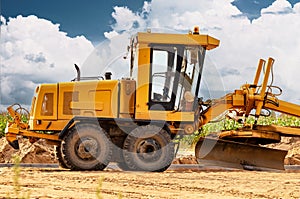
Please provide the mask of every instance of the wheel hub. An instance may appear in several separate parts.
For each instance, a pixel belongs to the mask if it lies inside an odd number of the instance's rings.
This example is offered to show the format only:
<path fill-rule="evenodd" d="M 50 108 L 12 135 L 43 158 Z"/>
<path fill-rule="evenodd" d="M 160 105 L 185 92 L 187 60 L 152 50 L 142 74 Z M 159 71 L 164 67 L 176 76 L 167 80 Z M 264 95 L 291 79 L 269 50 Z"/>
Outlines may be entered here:
<path fill-rule="evenodd" d="M 98 145 L 96 140 L 88 138 L 84 139 L 82 139 L 78 145 L 77 149 L 76 151 L 78 156 L 82 159 L 95 159 L 96 156 L 97 158 L 98 149 Z"/>
<path fill-rule="evenodd" d="M 143 159 L 147 161 L 154 161 L 158 159 L 161 155 L 161 145 L 154 139 L 148 138 L 150 139 L 143 140 L 139 143 L 137 149 L 137 153 L 141 160 L 142 159 Z"/>

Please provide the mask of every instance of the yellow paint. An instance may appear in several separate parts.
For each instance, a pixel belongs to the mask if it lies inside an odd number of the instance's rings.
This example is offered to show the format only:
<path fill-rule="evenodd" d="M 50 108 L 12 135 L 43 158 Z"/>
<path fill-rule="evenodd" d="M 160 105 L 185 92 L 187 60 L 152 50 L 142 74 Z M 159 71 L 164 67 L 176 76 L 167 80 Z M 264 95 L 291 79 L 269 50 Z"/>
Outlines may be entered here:
<path fill-rule="evenodd" d="M 136 45 L 135 43 L 137 59 L 133 61 L 137 68 L 136 79 L 116 80 L 100 80 L 72 82 L 64 82 L 52 84 L 42 84 L 36 89 L 32 104 L 31 116 L 29 123 L 31 131 L 61 131 L 73 116 L 85 116 L 103 118 L 129 118 L 145 120 L 157 120 L 166 121 L 170 123 L 177 122 L 194 123 L 195 119 L 195 112 L 165 111 L 157 111 L 149 110 L 149 84 L 151 71 L 150 66 L 150 60 L 151 44 L 171 44 L 191 46 L 202 46 L 207 50 L 215 48 L 219 45 L 219 40 L 207 35 L 179 34 L 139 33 L 135 37 Z M 174 132 L 179 129 L 174 128 Z M 31 132 L 26 131 L 26 135 Z M 33 136 L 37 136 L 35 133 Z"/>

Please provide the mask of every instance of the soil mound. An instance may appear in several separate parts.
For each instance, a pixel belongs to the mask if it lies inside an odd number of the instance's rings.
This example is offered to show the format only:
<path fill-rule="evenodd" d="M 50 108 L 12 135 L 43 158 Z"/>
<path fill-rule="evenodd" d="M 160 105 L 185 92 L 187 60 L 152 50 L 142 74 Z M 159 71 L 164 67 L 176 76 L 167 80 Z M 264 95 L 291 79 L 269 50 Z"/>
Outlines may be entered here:
<path fill-rule="evenodd" d="M 288 151 L 288 153 L 284 161 L 284 164 L 287 165 L 300 165 L 300 138 L 298 137 L 283 137 L 280 143 L 272 144 L 267 145 L 266 147 L 277 149 L 286 150 Z M 186 155 L 177 158 L 171 163 L 176 164 L 197 164 L 197 160 L 195 156 L 191 155 Z"/>
<path fill-rule="evenodd" d="M 300 165 L 300 138 L 298 137 L 283 137 L 281 140 L 281 142 L 276 144 L 271 144 L 268 146 L 275 149 L 288 150 L 288 153 L 285 159 L 284 164 L 287 165 Z"/>
<path fill-rule="evenodd" d="M 21 163 L 58 163 L 55 154 L 55 150 L 54 146 L 50 145 L 44 140 L 39 140 L 32 144 L 26 139 L 19 139 L 20 150 L 16 150 L 11 147 L 8 143 L 4 137 L 0 139 L 0 163 L 13 163 L 13 158 L 15 155 L 19 156 Z M 300 138 L 296 138 L 284 137 L 280 143 L 276 144 L 272 144 L 268 145 L 268 147 L 277 149 L 288 150 L 288 153 L 285 159 L 285 165 L 300 165 Z M 174 159 L 173 164 L 197 164 L 196 156 L 192 155 L 185 155 Z"/>
<path fill-rule="evenodd" d="M 27 140 L 29 139 L 19 139 L 19 143 L 20 149 L 18 150 L 13 149 L 6 140 L 5 138 L 1 138 L 0 141 L 0 163 L 13 163 L 14 156 L 18 156 L 20 158 L 20 162 L 23 163 L 57 163 L 54 146 L 47 144 L 45 140 L 39 140 L 36 142 L 32 144 Z"/>
<path fill-rule="evenodd" d="M 187 155 L 189 156 L 180 157 L 173 160 L 172 164 L 198 164 L 197 161 L 196 157 L 192 155 Z"/>

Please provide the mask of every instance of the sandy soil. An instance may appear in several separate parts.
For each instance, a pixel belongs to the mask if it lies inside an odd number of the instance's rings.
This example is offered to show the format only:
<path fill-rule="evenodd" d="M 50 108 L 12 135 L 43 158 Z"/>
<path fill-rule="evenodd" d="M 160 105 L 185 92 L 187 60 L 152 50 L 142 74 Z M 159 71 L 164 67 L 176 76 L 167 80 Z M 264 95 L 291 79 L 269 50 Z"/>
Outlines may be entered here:
<path fill-rule="evenodd" d="M 288 151 L 288 153 L 285 159 L 284 163 L 287 165 L 300 165 L 300 137 L 282 137 L 281 142 L 276 144 L 272 144 L 268 145 L 268 147 L 277 149 L 286 150 Z"/>
<path fill-rule="evenodd" d="M 294 172 L 295 173 L 283 172 L 278 173 L 270 172 L 236 171 L 213 171 L 215 172 L 201 171 L 196 172 L 188 171 L 183 172 L 173 171 L 167 171 L 163 173 L 125 172 L 117 171 L 87 172 L 73 172 L 60 169 L 43 169 L 23 168 L 20 175 L 21 193 L 19 196 L 25 196 L 28 192 L 31 198 L 97 198 L 97 188 L 102 198 L 177 198 L 273 198 L 300 198 L 300 173 Z M 0 189 L 0 198 L 4 198 L 8 196 L 15 197 L 14 184 L 14 175 L 13 168 L 1 168 Z M 99 180 L 103 179 L 102 186 L 99 187 Z"/>
<path fill-rule="evenodd" d="M 13 158 L 16 154 L 20 159 L 21 163 L 57 163 L 54 146 L 50 145 L 49 146 L 45 140 L 39 140 L 32 144 L 26 139 L 19 139 L 20 150 L 14 150 L 8 143 L 5 138 L 0 138 L 0 163 L 13 163 Z M 300 138 L 294 138 L 286 137 L 282 139 L 281 143 L 268 145 L 267 147 L 279 149 L 286 150 L 289 152 L 288 153 L 285 159 L 285 165 L 300 165 Z M 196 158 L 194 156 L 194 149 L 188 149 L 184 148 L 181 152 L 181 149 L 178 155 L 177 154 L 178 158 L 173 161 L 173 164 L 197 164 Z"/>
<path fill-rule="evenodd" d="M 16 150 L 11 147 L 8 143 L 4 137 L 0 139 L 0 163 L 13 163 L 14 161 L 14 156 L 18 156 L 20 158 L 20 162 L 23 163 L 57 163 L 57 161 L 55 155 L 55 150 L 54 146 L 50 145 L 49 146 L 45 140 L 39 140 L 35 143 L 31 144 L 28 139 L 19 139 L 19 142 L 20 150 Z"/>
<path fill-rule="evenodd" d="M 16 173 L 13 168 L 0 168 L 0 198 L 19 198 L 29 193 L 31 198 L 121 198 L 215 198 L 300 198 L 300 171 L 270 172 L 241 171 L 237 170 L 233 171 L 223 171 L 217 170 L 211 171 L 175 170 L 168 170 L 163 173 L 126 172 L 108 169 L 101 172 L 77 172 L 60 169 L 38 168 L 21 168 L 19 180 L 21 190 L 19 195 L 16 194 L 15 187 Z M 0 163 L 11 163 L 13 155 L 18 155 L 23 163 L 57 163 L 55 158 L 54 147 L 41 140 L 31 145 L 27 140 L 22 140 L 20 143 L 21 150 L 17 151 L 11 148 L 4 139 L 0 139 Z M 300 160 L 300 139 L 285 139 L 281 144 L 278 144 L 270 147 L 290 150 L 286 159 L 286 163 L 296 162 Z M 195 161 L 194 156 L 188 155 L 174 160 L 174 163 L 181 164 L 193 164 Z M 102 187 L 98 181 L 102 179 Z M 100 195 L 96 196 L 98 188 Z"/>

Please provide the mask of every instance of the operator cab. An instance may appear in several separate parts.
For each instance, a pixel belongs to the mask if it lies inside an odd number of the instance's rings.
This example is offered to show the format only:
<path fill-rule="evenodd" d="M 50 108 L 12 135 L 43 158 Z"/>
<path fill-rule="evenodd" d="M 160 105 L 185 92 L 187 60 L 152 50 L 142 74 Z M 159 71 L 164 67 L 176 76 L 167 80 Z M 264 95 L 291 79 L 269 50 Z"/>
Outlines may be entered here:
<path fill-rule="evenodd" d="M 150 95 L 149 104 L 152 110 L 163 108 L 164 110 L 173 111 L 173 110 L 180 111 L 192 111 L 195 106 L 193 102 L 197 102 L 197 98 L 199 90 L 199 87 L 203 65 L 205 50 L 202 46 L 169 45 L 154 45 L 151 46 L 151 73 L 149 91 Z"/>
<path fill-rule="evenodd" d="M 153 117 L 160 120 L 174 120 L 182 121 L 182 118 L 186 118 L 186 121 L 194 121 L 195 118 L 193 113 L 198 109 L 198 97 L 200 86 L 201 77 L 206 50 L 217 48 L 220 41 L 208 35 L 199 34 L 199 28 L 194 28 L 194 33 L 184 34 L 151 33 L 150 31 L 143 33 L 139 33 L 132 37 L 130 46 L 131 52 L 130 74 L 132 79 L 137 80 L 136 90 L 135 115 L 135 119 L 153 119 Z M 190 112 L 191 114 L 180 115 L 180 112 Z"/>

